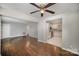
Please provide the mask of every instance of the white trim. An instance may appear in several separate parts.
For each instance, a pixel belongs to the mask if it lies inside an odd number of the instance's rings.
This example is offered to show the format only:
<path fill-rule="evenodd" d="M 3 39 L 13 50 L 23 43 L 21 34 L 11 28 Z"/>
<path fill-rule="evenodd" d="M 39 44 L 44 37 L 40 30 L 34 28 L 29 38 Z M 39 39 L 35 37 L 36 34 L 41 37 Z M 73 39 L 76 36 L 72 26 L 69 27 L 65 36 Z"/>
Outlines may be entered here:
<path fill-rule="evenodd" d="M 23 36 L 25 35 L 21 35 L 19 36 L 12 36 L 1 38 L 2 39 L 11 38 Z"/>
<path fill-rule="evenodd" d="M 39 43 L 40 42 L 46 43 L 46 41 L 43 41 L 38 39 Z"/>
<path fill-rule="evenodd" d="M 68 49 L 61 47 L 63 49 L 71 52 L 79 55 L 79 52 L 78 52 Z"/>
<path fill-rule="evenodd" d="M 56 47 L 59 47 L 67 51 L 74 53 L 79 55 L 79 52 L 78 52 L 68 49 L 58 46 Z M 38 40 L 39 42 L 48 43 L 46 41 Z M 52 43 L 51 45 L 53 45 Z M 54 46 L 56 46 L 55 44 Z M 49 42 L 49 44 L 50 44 L 50 43 Z"/>

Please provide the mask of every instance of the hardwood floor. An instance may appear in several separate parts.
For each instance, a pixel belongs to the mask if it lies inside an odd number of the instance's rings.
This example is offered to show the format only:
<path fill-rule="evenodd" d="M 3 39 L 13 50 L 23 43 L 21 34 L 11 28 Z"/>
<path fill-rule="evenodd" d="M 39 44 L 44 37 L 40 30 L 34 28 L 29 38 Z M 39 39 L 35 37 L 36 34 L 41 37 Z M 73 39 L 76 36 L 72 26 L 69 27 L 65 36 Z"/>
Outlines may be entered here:
<path fill-rule="evenodd" d="M 38 43 L 37 39 L 32 37 L 26 36 L 27 37 L 22 37 L 10 38 L 1 40 L 1 55 L 4 56 L 76 56 L 78 55 L 64 50 L 60 48 L 47 43 L 39 42 Z"/>

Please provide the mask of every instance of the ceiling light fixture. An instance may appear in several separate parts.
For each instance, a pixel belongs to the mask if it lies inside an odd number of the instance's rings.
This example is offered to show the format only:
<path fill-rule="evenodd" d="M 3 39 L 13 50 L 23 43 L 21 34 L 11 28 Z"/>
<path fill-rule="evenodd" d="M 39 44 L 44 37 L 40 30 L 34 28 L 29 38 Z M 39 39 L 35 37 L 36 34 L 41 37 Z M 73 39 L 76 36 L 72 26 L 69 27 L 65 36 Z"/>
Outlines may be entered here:
<path fill-rule="evenodd" d="M 40 10 L 37 10 L 29 13 L 32 14 L 38 12 L 42 13 L 41 14 L 41 17 L 43 17 L 44 12 L 49 12 L 47 13 L 55 14 L 55 12 L 47 9 L 49 7 L 55 4 L 56 3 L 49 3 L 45 5 L 44 4 L 40 4 L 40 6 L 38 6 L 38 5 L 34 3 L 29 3 L 32 5 L 38 8 Z"/>
<path fill-rule="evenodd" d="M 41 9 L 40 12 L 43 13 L 45 12 L 44 9 Z"/>

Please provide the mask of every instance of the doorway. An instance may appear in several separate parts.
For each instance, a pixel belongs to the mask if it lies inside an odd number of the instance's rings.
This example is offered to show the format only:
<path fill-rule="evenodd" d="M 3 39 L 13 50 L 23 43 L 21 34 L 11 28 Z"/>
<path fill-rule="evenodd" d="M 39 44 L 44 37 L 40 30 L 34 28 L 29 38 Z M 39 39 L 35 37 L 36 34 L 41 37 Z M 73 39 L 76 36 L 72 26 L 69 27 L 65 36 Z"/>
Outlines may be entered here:
<path fill-rule="evenodd" d="M 48 38 L 47 43 L 49 43 L 59 47 L 61 47 L 62 43 L 62 19 L 54 19 L 56 20 L 47 21 L 48 25 Z"/>

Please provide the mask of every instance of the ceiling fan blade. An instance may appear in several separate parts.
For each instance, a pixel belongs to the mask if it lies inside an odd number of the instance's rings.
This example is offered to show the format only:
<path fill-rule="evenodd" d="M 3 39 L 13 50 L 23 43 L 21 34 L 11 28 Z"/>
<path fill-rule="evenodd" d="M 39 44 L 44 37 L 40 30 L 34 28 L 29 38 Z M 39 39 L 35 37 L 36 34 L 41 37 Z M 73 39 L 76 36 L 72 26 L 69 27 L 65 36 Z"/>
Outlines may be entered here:
<path fill-rule="evenodd" d="M 32 5 L 38 8 L 41 8 L 39 6 L 34 3 L 29 3 Z"/>
<path fill-rule="evenodd" d="M 41 17 L 43 17 L 43 13 L 41 13 Z"/>
<path fill-rule="evenodd" d="M 52 13 L 50 14 L 55 14 L 55 12 L 48 10 L 44 10 L 47 12 Z"/>
<path fill-rule="evenodd" d="M 48 4 L 43 8 L 47 8 L 57 3 L 50 3 Z"/>
<path fill-rule="evenodd" d="M 29 13 L 32 14 L 40 11 L 38 10 L 34 11 Z"/>

